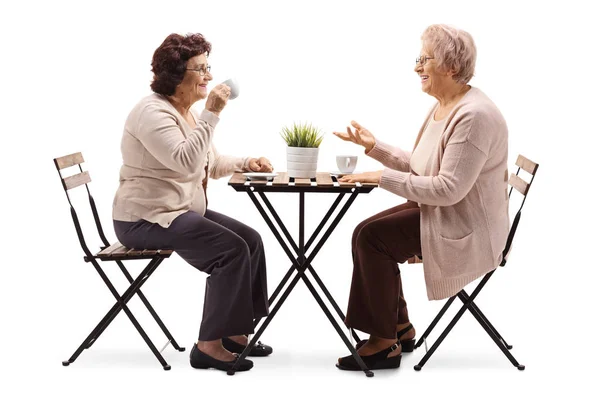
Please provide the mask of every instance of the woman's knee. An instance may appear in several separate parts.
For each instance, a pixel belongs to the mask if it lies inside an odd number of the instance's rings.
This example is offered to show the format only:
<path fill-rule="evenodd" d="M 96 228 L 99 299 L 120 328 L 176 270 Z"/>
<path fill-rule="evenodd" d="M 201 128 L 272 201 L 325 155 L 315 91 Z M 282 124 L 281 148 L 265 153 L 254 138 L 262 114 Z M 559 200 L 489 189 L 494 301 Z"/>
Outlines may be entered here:
<path fill-rule="evenodd" d="M 352 239 L 352 250 L 354 251 L 356 248 L 358 239 L 360 235 L 363 228 L 369 223 L 368 219 L 359 223 L 355 228 L 353 232 Z"/>
<path fill-rule="evenodd" d="M 254 251 L 257 249 L 262 248 L 263 244 L 261 235 L 257 231 L 250 227 L 246 226 L 242 233 L 240 231 L 240 235 L 246 243 L 250 250 L 250 251 Z"/>
<path fill-rule="evenodd" d="M 249 246 L 246 240 L 240 236 L 236 234 L 232 234 L 227 239 L 227 246 L 231 249 L 233 254 L 239 254 L 240 257 L 244 257 L 249 256 L 250 250 Z"/>
<path fill-rule="evenodd" d="M 357 250 L 361 249 L 372 248 L 376 244 L 378 235 L 380 233 L 375 223 L 368 223 L 363 225 L 358 233 L 357 233 L 355 245 Z"/>

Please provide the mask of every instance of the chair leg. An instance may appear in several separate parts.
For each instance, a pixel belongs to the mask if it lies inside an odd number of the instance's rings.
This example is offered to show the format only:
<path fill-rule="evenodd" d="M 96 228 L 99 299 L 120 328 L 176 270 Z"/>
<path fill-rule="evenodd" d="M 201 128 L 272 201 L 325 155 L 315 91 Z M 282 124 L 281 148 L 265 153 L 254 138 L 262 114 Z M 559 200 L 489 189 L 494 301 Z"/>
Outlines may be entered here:
<path fill-rule="evenodd" d="M 457 296 L 451 296 L 440 311 L 436 316 L 429 326 L 417 342 L 414 347 L 415 349 L 421 346 L 425 340 L 429 335 L 443 316 L 453 302 Z"/>
<path fill-rule="evenodd" d="M 97 260 L 91 260 L 103 280 L 113 295 L 117 300 L 117 302 L 88 336 L 68 361 L 63 361 L 62 365 L 67 366 L 74 362 L 84 349 L 94 340 L 91 339 L 99 337 L 99 333 L 101 333 L 122 309 L 126 314 L 140 334 L 150 349 L 161 364 L 164 370 L 170 370 L 171 368 L 153 344 L 141 326 L 131 312 L 127 306 L 125 299 L 129 300 L 133 295 L 141 286 L 158 266 L 157 262 L 150 262 L 147 266 L 134 281 L 121 297 L 96 261 Z"/>
<path fill-rule="evenodd" d="M 465 304 L 463 307 L 467 307 L 475 318 L 481 325 L 488 334 L 513 365 L 520 370 L 524 370 L 526 367 L 518 363 L 518 362 L 510 352 L 505 345 L 500 339 L 499 335 L 496 335 L 494 330 L 486 323 L 479 313 L 473 310 L 472 309 L 473 304 L 469 298 L 466 294 L 461 292 L 458 295 Z"/>
<path fill-rule="evenodd" d="M 476 294 L 470 297 L 463 289 L 457 295 L 464 304 L 450 323 L 431 348 L 422 359 L 414 368 L 416 371 L 420 371 L 425 364 L 432 355 L 465 312 L 469 310 L 474 317 L 480 324 L 513 365 L 521 371 L 525 369 L 524 365 L 519 364 L 512 354 L 511 354 L 505 341 L 501 337 L 496 330 L 478 308 L 473 301 Z M 432 325 L 435 325 L 443 313 L 441 311 Z"/>
<path fill-rule="evenodd" d="M 119 305 L 117 302 L 108 312 L 92 331 L 81 344 L 68 360 L 62 362 L 63 366 L 68 366 L 76 360 L 83 350 L 89 348 L 91 345 L 105 328 L 106 321 L 118 310 L 120 311 Z M 115 318 L 112 316 L 111 321 Z"/>
<path fill-rule="evenodd" d="M 120 312 L 119 302 L 117 301 L 94 330 L 95 334 L 91 337 L 85 349 L 89 349 Z M 159 259 L 152 259 L 135 281 L 130 282 L 130 286 L 121 297 L 125 304 L 129 302 L 129 301 L 138 290 L 133 290 L 134 286 L 134 282 L 137 285 L 139 281 L 147 279 L 152 272 L 157 268 L 160 263 Z M 130 275 L 126 272 L 126 276 Z"/>
<path fill-rule="evenodd" d="M 428 360 L 433 354 L 449 333 L 454 327 L 458 321 L 467 310 L 467 306 L 463 305 L 459 311 L 439 337 L 433 345 L 417 365 L 413 366 L 416 371 L 420 371 L 425 364 Z"/>
<path fill-rule="evenodd" d="M 157 323 L 165 335 L 169 339 L 169 343 L 177 350 L 181 352 L 185 351 L 185 347 L 180 347 L 174 338 L 160 318 L 139 288 L 135 293 L 131 294 L 130 298 L 135 294 L 137 294 Z M 98 332 L 96 336 L 91 339 L 86 349 L 89 349 L 106 328 L 118 314 L 118 311 L 105 323 L 102 329 Z M 126 269 L 121 261 L 117 260 L 117 264 L 131 285 L 133 283 L 133 279 Z M 161 264 L 164 259 L 160 258 L 156 258 L 150 262 L 157 262 L 156 269 Z M 123 299 L 127 303 L 129 299 Z"/>
<path fill-rule="evenodd" d="M 477 312 L 478 314 L 494 333 L 501 341 L 506 347 L 506 348 L 510 350 L 514 347 L 513 346 L 508 344 L 506 341 L 499 333 L 485 316 L 474 302 L 472 304 L 473 311 Z"/>

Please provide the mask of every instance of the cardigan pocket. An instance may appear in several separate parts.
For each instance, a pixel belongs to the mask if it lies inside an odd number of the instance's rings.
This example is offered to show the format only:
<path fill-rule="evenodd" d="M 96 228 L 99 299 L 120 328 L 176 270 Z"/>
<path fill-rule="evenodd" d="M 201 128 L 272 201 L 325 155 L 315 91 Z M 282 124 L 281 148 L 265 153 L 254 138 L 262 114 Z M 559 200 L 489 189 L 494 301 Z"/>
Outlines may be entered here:
<path fill-rule="evenodd" d="M 446 277 L 455 277 L 464 274 L 468 269 L 470 264 L 471 252 L 473 245 L 474 236 L 473 231 L 459 239 L 446 238 L 446 237 L 440 235 L 441 240 L 437 250 L 437 260 L 439 267 L 440 265 L 442 275 Z"/>

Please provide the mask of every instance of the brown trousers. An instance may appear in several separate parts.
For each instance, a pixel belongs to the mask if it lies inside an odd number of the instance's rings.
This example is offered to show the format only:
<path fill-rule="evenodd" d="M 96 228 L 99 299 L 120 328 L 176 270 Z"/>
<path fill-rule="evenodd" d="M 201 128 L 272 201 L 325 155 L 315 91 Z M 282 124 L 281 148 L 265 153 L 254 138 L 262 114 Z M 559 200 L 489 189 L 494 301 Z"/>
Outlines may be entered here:
<path fill-rule="evenodd" d="M 391 339 L 396 338 L 396 324 L 409 322 L 406 302 L 403 296 L 402 285 L 398 263 L 403 263 L 413 256 L 421 254 L 420 227 L 420 210 L 417 203 L 408 200 L 408 202 L 384 211 L 373 216 L 360 223 L 355 229 L 352 238 L 352 254 L 354 267 L 345 325 L 378 337 Z"/>

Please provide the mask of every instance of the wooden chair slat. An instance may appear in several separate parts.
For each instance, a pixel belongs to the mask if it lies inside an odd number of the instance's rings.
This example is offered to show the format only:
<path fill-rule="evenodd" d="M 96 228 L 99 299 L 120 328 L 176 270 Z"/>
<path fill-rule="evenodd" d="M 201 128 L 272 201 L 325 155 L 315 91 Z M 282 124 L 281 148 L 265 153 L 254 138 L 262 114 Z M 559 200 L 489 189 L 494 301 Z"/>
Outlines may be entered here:
<path fill-rule="evenodd" d="M 111 253 L 111 257 L 118 257 L 125 256 L 129 250 L 128 248 L 122 245 L 119 247 Z"/>
<path fill-rule="evenodd" d="M 278 172 L 278 176 L 273 179 L 273 185 L 287 185 L 289 182 L 289 178 L 287 172 Z"/>
<path fill-rule="evenodd" d="M 69 155 L 57 158 L 54 159 L 55 164 L 59 170 L 83 163 L 84 161 L 82 154 L 79 151 L 78 153 L 74 153 Z"/>
<path fill-rule="evenodd" d="M 85 171 L 78 174 L 62 179 L 66 190 L 69 190 L 84 184 L 90 183 L 91 179 L 88 171 Z"/>
<path fill-rule="evenodd" d="M 142 251 L 142 255 L 153 255 L 160 254 L 160 250 L 154 249 L 146 249 Z"/>
<path fill-rule="evenodd" d="M 521 155 L 519 155 L 516 162 L 516 165 L 520 168 L 526 171 L 532 175 L 535 175 L 536 172 L 539 165 L 539 164 L 536 163 Z"/>
<path fill-rule="evenodd" d="M 133 249 L 129 249 L 131 250 L 127 251 L 126 256 L 137 256 L 142 255 L 142 250 Z"/>
<path fill-rule="evenodd" d="M 508 183 L 526 197 L 529 187 L 529 183 L 528 183 L 518 176 L 513 173 L 510 177 Z"/>
<path fill-rule="evenodd" d="M 173 250 L 148 249 L 140 250 L 134 249 L 130 249 L 124 246 L 121 243 L 117 242 L 103 250 L 97 253 L 96 256 L 104 260 L 109 259 L 124 259 L 128 257 L 138 257 L 140 256 L 151 257 L 159 255 L 164 257 L 168 257 L 172 254 Z"/>
<path fill-rule="evenodd" d="M 102 257 L 110 257 L 113 252 L 118 249 L 122 247 L 124 247 L 120 242 L 116 242 L 103 250 L 97 253 L 97 256 Z"/>
<path fill-rule="evenodd" d="M 317 185 L 320 186 L 333 186 L 333 182 L 329 173 L 317 173 Z"/>

